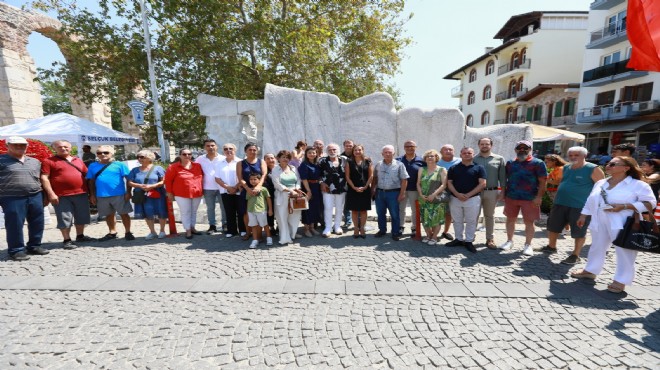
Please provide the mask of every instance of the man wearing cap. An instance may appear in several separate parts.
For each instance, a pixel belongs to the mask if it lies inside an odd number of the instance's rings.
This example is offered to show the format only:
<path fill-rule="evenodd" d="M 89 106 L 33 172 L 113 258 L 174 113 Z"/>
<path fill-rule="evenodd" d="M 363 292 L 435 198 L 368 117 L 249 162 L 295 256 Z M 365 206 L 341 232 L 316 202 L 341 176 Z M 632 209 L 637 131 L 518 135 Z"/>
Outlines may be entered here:
<path fill-rule="evenodd" d="M 6 233 L 6 239 L 9 255 L 12 260 L 21 261 L 30 259 L 28 254 L 37 255 L 44 255 L 50 253 L 41 247 L 41 241 L 44 229 L 44 211 L 45 201 L 42 194 L 42 187 L 40 181 L 41 164 L 38 160 L 25 155 L 28 145 L 27 139 L 17 136 L 12 136 L 6 139 L 7 153 L 0 156 L 0 206 L 3 210 Z M 24 241 L 23 226 L 27 220 L 28 226 L 28 241 L 26 246 Z"/>
<path fill-rule="evenodd" d="M 474 163 L 483 166 L 486 172 L 486 186 L 481 195 L 481 206 L 483 210 L 484 222 L 486 229 L 486 246 L 490 249 L 497 249 L 496 245 L 494 241 L 494 215 L 500 188 L 506 184 L 505 161 L 503 157 L 491 152 L 493 144 L 491 138 L 485 137 L 478 140 L 478 144 L 480 152 L 474 159 Z"/>
<path fill-rule="evenodd" d="M 534 222 L 540 218 L 540 207 L 543 194 L 546 188 L 547 172 L 545 163 L 531 155 L 532 145 L 529 141 L 523 140 L 516 143 L 515 149 L 516 153 L 516 160 L 510 160 L 505 164 L 507 181 L 502 193 L 498 196 L 498 200 L 504 199 L 505 203 L 504 212 L 506 220 L 507 241 L 498 248 L 508 251 L 513 245 L 513 238 L 516 220 L 520 212 L 522 212 L 525 229 L 525 243 L 522 254 L 529 256 L 533 255 L 533 249 L 531 245 L 534 234 Z"/>
<path fill-rule="evenodd" d="M 90 215 L 86 176 L 87 168 L 81 159 L 70 154 L 72 148 L 71 143 L 65 140 L 57 140 L 50 145 L 56 151 L 56 155 L 47 159 L 42 163 L 41 174 L 41 180 L 43 188 L 50 202 L 56 210 L 57 228 L 62 232 L 64 249 L 72 249 L 76 246 L 70 235 L 71 226 L 75 224 L 76 235 L 75 242 L 93 241 L 94 239 L 84 235 L 84 226 L 90 223 Z"/>

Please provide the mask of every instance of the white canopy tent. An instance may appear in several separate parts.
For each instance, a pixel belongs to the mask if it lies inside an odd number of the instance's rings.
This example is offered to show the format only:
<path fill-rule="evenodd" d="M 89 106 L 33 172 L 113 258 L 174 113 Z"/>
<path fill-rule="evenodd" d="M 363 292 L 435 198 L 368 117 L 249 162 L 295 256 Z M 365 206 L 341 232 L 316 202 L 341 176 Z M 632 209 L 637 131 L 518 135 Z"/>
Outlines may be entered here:
<path fill-rule="evenodd" d="M 52 142 L 58 140 L 66 140 L 81 148 L 83 144 L 96 145 L 114 145 L 137 144 L 141 143 L 139 139 L 125 133 L 117 131 L 102 125 L 65 113 L 57 113 L 40 118 L 29 120 L 25 122 L 7 126 L 0 127 L 0 139 L 4 139 L 10 136 L 21 136 L 27 138 L 34 139 L 46 142 Z M 83 153 L 79 150 L 80 155 Z"/>
<path fill-rule="evenodd" d="M 542 142 L 560 140 L 570 140 L 579 142 L 583 142 L 586 136 L 578 133 L 551 127 L 538 125 L 530 123 L 524 123 L 533 129 L 533 142 Z"/>

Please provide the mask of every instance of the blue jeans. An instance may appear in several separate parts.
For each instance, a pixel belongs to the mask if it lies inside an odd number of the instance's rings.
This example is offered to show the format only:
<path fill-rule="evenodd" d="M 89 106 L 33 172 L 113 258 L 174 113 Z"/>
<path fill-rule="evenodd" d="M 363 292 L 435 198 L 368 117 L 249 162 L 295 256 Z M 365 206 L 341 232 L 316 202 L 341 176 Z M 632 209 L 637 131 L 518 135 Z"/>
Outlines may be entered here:
<path fill-rule="evenodd" d="M 8 247 L 8 253 L 11 255 L 25 251 L 26 247 L 24 242 L 23 229 L 26 219 L 28 224 L 28 231 L 29 239 L 27 243 L 27 249 L 31 249 L 40 246 L 44 229 L 44 210 L 42 193 L 40 192 L 31 196 L 15 197 L 0 197 L 0 204 L 4 214 L 4 218 L 6 233 L 6 239 Z"/>
<path fill-rule="evenodd" d="M 379 232 L 382 233 L 386 233 L 387 227 L 386 214 L 388 210 L 389 212 L 392 224 L 392 236 L 400 235 L 400 231 L 399 204 L 398 199 L 399 191 L 388 191 L 388 192 L 378 189 L 376 195 L 375 204 L 377 213 Z"/>
<path fill-rule="evenodd" d="M 209 225 L 216 225 L 216 208 L 215 206 L 216 202 L 220 204 L 221 216 L 223 225 L 227 225 L 226 219 L 227 219 L 225 211 L 223 206 L 222 201 L 221 195 L 219 190 L 203 190 L 204 201 L 206 205 L 207 209 L 207 216 Z"/>

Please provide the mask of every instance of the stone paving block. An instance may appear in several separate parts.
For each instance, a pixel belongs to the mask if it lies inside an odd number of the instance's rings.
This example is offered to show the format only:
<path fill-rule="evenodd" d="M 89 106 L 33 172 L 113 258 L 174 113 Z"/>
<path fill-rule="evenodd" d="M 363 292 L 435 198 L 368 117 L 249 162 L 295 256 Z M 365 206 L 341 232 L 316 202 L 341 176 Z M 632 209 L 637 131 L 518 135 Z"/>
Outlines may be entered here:
<path fill-rule="evenodd" d="M 467 287 L 462 283 L 434 283 L 440 292 L 443 296 L 452 297 L 472 297 L 473 295 Z"/>
<path fill-rule="evenodd" d="M 346 281 L 346 294 L 365 295 L 370 295 L 377 294 L 377 290 L 373 281 Z"/>
<path fill-rule="evenodd" d="M 647 287 L 635 285 L 626 286 L 625 291 L 627 294 L 633 298 L 642 299 L 660 299 L 660 291 L 654 291 L 651 287 Z"/>
<path fill-rule="evenodd" d="M 82 279 L 82 277 L 76 276 L 35 276 L 24 280 L 16 282 L 10 285 L 8 289 L 42 290 L 61 290 L 70 285 Z"/>
<path fill-rule="evenodd" d="M 430 282 L 406 282 L 405 285 L 410 295 L 417 296 L 441 296 L 440 292 L 434 283 Z"/>
<path fill-rule="evenodd" d="M 497 289 L 504 293 L 505 296 L 511 298 L 525 298 L 538 297 L 534 292 L 527 288 L 528 285 L 521 284 L 515 283 L 497 283 L 495 285 Z"/>
<path fill-rule="evenodd" d="M 165 292 L 187 292 L 196 282 L 200 280 L 199 278 L 168 278 L 164 285 L 160 286 L 159 290 Z"/>
<path fill-rule="evenodd" d="M 116 277 L 110 279 L 106 282 L 99 286 L 97 286 L 95 290 L 110 291 L 129 291 L 134 290 L 133 288 L 136 283 L 138 279 L 134 278 L 126 277 Z"/>
<path fill-rule="evenodd" d="M 0 289 L 12 289 L 9 287 L 13 284 L 20 282 L 29 278 L 31 278 L 28 276 L 0 276 Z"/>
<path fill-rule="evenodd" d="M 316 280 L 315 285 L 315 294 L 346 294 L 346 283 L 347 282 L 343 281 Z"/>
<path fill-rule="evenodd" d="M 226 279 L 219 279 L 205 278 L 201 278 L 191 286 L 188 290 L 190 292 L 226 292 L 223 289 L 224 285 L 230 280 Z"/>
<path fill-rule="evenodd" d="M 404 282 L 400 282 L 380 281 L 376 281 L 375 284 L 377 293 L 381 295 L 409 295 L 409 293 Z"/>
<path fill-rule="evenodd" d="M 231 279 L 226 282 L 222 289 L 223 292 L 253 293 L 280 293 L 283 291 L 286 280 L 268 279 L 261 280 L 251 279 Z"/>
<path fill-rule="evenodd" d="M 283 290 L 283 293 L 292 293 L 309 294 L 313 294 L 315 291 L 315 281 L 311 280 L 286 280 Z"/>
<path fill-rule="evenodd" d="M 464 283 L 465 287 L 476 297 L 503 297 L 506 295 L 497 289 L 495 285 L 490 283 Z"/>
<path fill-rule="evenodd" d="M 113 278 L 110 277 L 86 277 L 79 280 L 65 287 L 64 290 L 85 291 L 97 290 L 98 287 L 108 282 Z"/>
<path fill-rule="evenodd" d="M 161 291 L 161 287 L 169 281 L 175 279 L 166 278 L 145 277 L 141 278 L 135 278 L 138 280 L 134 286 L 135 290 L 140 291 Z"/>

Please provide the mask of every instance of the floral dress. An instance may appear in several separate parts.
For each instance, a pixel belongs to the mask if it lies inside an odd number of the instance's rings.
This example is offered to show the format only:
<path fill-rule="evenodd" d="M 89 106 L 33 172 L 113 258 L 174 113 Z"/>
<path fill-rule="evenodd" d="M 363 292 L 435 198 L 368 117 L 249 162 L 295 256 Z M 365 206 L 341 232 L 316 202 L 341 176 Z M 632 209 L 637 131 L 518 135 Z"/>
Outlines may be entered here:
<path fill-rule="evenodd" d="M 439 225 L 444 224 L 446 204 L 432 203 L 427 202 L 421 198 L 419 198 L 420 216 L 422 225 L 427 228 L 432 228 Z M 427 195 L 429 194 L 429 188 L 432 181 L 442 181 L 446 175 L 446 171 L 442 166 L 437 166 L 434 172 L 428 173 L 427 167 L 422 167 L 422 173 L 420 182 L 422 194 Z"/>

